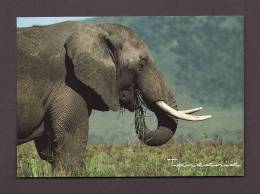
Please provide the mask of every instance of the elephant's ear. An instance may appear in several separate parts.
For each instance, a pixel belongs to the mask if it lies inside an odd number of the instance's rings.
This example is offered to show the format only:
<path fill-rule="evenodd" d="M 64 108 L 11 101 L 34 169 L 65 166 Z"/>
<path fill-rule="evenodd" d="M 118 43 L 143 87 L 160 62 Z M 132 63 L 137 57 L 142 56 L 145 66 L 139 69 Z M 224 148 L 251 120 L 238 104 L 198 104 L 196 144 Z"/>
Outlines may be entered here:
<path fill-rule="evenodd" d="M 70 35 L 66 41 L 64 45 L 67 53 L 67 56 L 71 59 L 74 66 L 74 72 L 76 77 L 82 82 L 86 85 L 94 90 L 102 99 L 107 106 L 109 108 L 114 111 L 117 111 L 119 107 L 119 101 L 116 71 L 116 65 L 114 60 L 116 55 L 116 51 L 112 41 L 111 42 L 106 34 L 99 34 L 91 32 L 81 31 L 83 32 L 76 32 Z"/>

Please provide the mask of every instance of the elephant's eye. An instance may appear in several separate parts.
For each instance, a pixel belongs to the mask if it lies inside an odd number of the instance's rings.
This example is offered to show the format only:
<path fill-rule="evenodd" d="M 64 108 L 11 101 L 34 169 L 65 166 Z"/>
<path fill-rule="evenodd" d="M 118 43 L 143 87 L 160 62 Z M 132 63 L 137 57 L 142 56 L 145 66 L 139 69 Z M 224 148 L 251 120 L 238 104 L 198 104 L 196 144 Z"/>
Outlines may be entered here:
<path fill-rule="evenodd" d="M 145 68 L 146 65 L 148 60 L 147 59 L 146 57 L 141 57 L 139 63 L 139 67 L 141 70 Z"/>
<path fill-rule="evenodd" d="M 144 63 L 140 63 L 139 65 L 142 70 L 144 67 Z"/>

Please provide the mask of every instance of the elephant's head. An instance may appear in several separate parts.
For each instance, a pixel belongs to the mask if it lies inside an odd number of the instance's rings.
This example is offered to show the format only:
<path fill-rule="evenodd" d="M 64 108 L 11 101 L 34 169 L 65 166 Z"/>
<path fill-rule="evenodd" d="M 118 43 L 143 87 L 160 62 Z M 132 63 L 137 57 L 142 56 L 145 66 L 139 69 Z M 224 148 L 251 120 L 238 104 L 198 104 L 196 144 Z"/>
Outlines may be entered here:
<path fill-rule="evenodd" d="M 67 40 L 65 44 L 66 54 L 71 61 L 74 67 L 75 76 L 85 85 L 94 90 L 101 98 L 106 110 L 110 109 L 114 111 L 118 110 L 120 106 L 126 108 L 131 111 L 136 111 L 136 114 L 139 114 L 139 122 L 136 122 L 138 137 L 146 144 L 152 146 L 157 146 L 166 143 L 173 135 L 177 126 L 177 119 L 192 120 L 203 120 L 211 117 L 209 116 L 195 116 L 188 114 L 202 109 L 198 108 L 184 111 L 178 111 L 174 95 L 163 76 L 156 65 L 145 43 L 139 38 L 137 34 L 125 26 L 111 24 L 109 25 L 96 25 L 83 27 L 78 31 L 72 34 Z M 142 105 L 146 106 L 155 113 L 158 121 L 158 125 L 157 129 L 153 130 L 148 129 L 143 121 Z"/>

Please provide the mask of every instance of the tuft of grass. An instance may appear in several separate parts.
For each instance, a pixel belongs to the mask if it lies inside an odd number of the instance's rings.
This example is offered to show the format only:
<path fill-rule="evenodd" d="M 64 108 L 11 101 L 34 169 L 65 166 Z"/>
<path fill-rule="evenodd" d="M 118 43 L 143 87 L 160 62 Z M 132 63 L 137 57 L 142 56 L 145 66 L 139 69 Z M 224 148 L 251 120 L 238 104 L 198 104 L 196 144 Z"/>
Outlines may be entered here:
<path fill-rule="evenodd" d="M 135 129 L 137 134 L 139 138 L 140 139 L 144 139 L 145 133 L 146 124 L 145 124 L 146 106 L 142 98 L 141 92 L 137 89 L 135 91 L 135 100 L 134 104 L 135 108 Z"/>
<path fill-rule="evenodd" d="M 120 177 L 143 176 L 244 176 L 244 167 L 243 144 L 239 143 L 210 142 L 204 143 L 196 142 L 198 143 L 171 143 L 158 147 L 149 147 L 142 144 L 92 144 L 88 145 L 82 166 L 82 170 L 77 174 L 74 175 L 77 177 Z M 33 144 L 29 143 L 17 147 L 17 177 L 52 177 L 51 166 L 46 162 L 39 158 Z M 209 167 L 177 167 L 176 164 L 201 164 L 207 164 L 211 163 L 218 164 L 237 164 L 238 166 L 225 167 L 221 166 Z M 172 162 L 167 159 L 178 159 Z M 62 176 L 66 173 L 62 173 L 56 176 Z"/>

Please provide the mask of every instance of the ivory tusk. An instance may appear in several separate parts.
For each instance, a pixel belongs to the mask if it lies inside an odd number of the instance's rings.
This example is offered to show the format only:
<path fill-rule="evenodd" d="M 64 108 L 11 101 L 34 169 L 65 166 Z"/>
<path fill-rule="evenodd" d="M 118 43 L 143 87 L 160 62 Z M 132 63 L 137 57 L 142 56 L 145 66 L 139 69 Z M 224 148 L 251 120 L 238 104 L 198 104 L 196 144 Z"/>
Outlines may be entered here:
<path fill-rule="evenodd" d="M 211 115 L 206 115 L 200 116 L 186 114 L 189 113 L 198 111 L 202 109 L 201 107 L 193 109 L 182 111 L 178 111 L 172 108 L 163 101 L 157 101 L 156 104 L 163 110 L 169 114 L 177 118 L 190 121 L 200 121 L 208 119 L 212 117 Z"/>
<path fill-rule="evenodd" d="M 202 110 L 202 107 L 198 107 L 198 108 L 191 109 L 179 111 L 179 112 L 186 113 L 187 114 L 196 112 Z"/>

